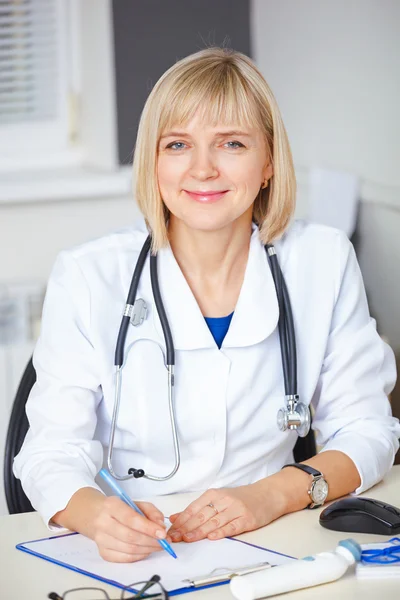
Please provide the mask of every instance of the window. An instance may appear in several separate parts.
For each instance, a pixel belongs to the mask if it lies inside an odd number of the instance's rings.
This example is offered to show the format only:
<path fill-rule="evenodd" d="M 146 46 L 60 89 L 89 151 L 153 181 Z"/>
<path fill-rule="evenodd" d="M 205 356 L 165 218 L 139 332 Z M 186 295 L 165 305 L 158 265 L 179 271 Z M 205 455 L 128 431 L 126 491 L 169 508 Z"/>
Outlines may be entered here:
<path fill-rule="evenodd" d="M 118 168 L 117 131 L 112 5 L 111 0 L 0 0 L 0 203 L 8 203 L 112 195 L 127 195 L 131 193 L 131 170 Z"/>
<path fill-rule="evenodd" d="M 71 40 L 71 3 L 65 0 L 0 0 L 0 169 L 9 171 L 54 165 L 76 164 L 79 158 L 76 150 L 71 143 L 71 122 L 68 105 L 73 97 L 71 86 L 72 81 Z"/>

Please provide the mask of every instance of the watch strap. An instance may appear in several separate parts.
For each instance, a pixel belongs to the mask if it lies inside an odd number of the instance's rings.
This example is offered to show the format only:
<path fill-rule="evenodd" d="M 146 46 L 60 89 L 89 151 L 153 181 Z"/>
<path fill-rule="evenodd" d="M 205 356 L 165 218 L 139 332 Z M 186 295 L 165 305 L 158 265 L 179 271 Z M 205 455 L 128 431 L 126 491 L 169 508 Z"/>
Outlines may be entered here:
<path fill-rule="evenodd" d="M 312 493 L 313 491 L 313 487 L 316 481 L 323 478 L 323 474 L 319 471 L 307 465 L 299 463 L 293 463 L 286 465 L 281 468 L 290 467 L 294 467 L 299 469 L 305 472 L 313 477 L 313 481 L 310 489 L 308 492 L 312 501 L 307 508 L 312 509 L 322 506 L 324 502 L 318 503 L 314 501 Z"/>
<path fill-rule="evenodd" d="M 281 468 L 292 467 L 294 467 L 304 471 L 305 472 L 313 476 L 321 476 L 322 474 L 321 472 L 307 465 L 300 463 L 292 463 L 290 464 L 285 465 Z"/>

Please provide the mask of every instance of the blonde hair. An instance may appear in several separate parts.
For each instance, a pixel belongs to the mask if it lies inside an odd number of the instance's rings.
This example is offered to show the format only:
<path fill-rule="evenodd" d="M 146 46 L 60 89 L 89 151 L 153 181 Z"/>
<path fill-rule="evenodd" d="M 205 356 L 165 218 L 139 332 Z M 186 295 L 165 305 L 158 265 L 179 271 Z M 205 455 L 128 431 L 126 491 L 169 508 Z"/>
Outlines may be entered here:
<path fill-rule="evenodd" d="M 203 50 L 182 59 L 165 72 L 155 85 L 144 106 L 139 125 L 133 163 L 136 200 L 152 235 L 152 252 L 156 252 L 168 243 L 167 225 L 168 211 L 160 195 L 157 179 L 157 156 L 159 141 L 163 131 L 173 126 L 186 124 L 200 110 L 200 117 L 213 127 L 219 124 L 240 124 L 258 128 L 264 133 L 270 160 L 273 166 L 273 173 L 268 186 L 260 191 L 254 202 L 253 219 L 258 224 L 260 239 L 264 244 L 271 243 L 282 235 L 289 224 L 295 209 L 296 182 L 292 156 L 287 135 L 278 106 L 271 90 L 260 72 L 251 60 L 243 54 L 226 48 L 212 47 Z"/>

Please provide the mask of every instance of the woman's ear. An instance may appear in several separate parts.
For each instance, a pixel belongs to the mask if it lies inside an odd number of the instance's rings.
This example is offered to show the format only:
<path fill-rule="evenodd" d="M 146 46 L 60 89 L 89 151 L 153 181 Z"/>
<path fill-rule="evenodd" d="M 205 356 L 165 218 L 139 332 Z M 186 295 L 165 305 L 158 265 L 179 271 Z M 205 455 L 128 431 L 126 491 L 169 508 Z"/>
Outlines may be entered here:
<path fill-rule="evenodd" d="M 273 173 L 273 167 L 272 162 L 269 162 L 264 169 L 263 174 L 263 181 L 261 187 L 263 189 L 267 187 L 269 182 L 269 179 L 272 177 Z"/>
<path fill-rule="evenodd" d="M 265 168 L 264 169 L 264 181 L 267 181 L 272 177 L 273 173 L 273 166 L 272 161 L 269 161 Z"/>

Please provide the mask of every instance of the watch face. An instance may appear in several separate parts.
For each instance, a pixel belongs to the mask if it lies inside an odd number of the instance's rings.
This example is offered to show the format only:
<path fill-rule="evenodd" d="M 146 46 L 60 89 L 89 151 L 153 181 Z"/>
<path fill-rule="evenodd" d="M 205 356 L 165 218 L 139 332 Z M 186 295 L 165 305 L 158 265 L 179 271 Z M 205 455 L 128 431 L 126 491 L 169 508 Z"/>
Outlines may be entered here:
<path fill-rule="evenodd" d="M 315 481 L 312 487 L 311 495 L 312 499 L 315 504 L 322 504 L 326 500 L 328 493 L 328 485 L 326 481 L 322 478 Z"/>

